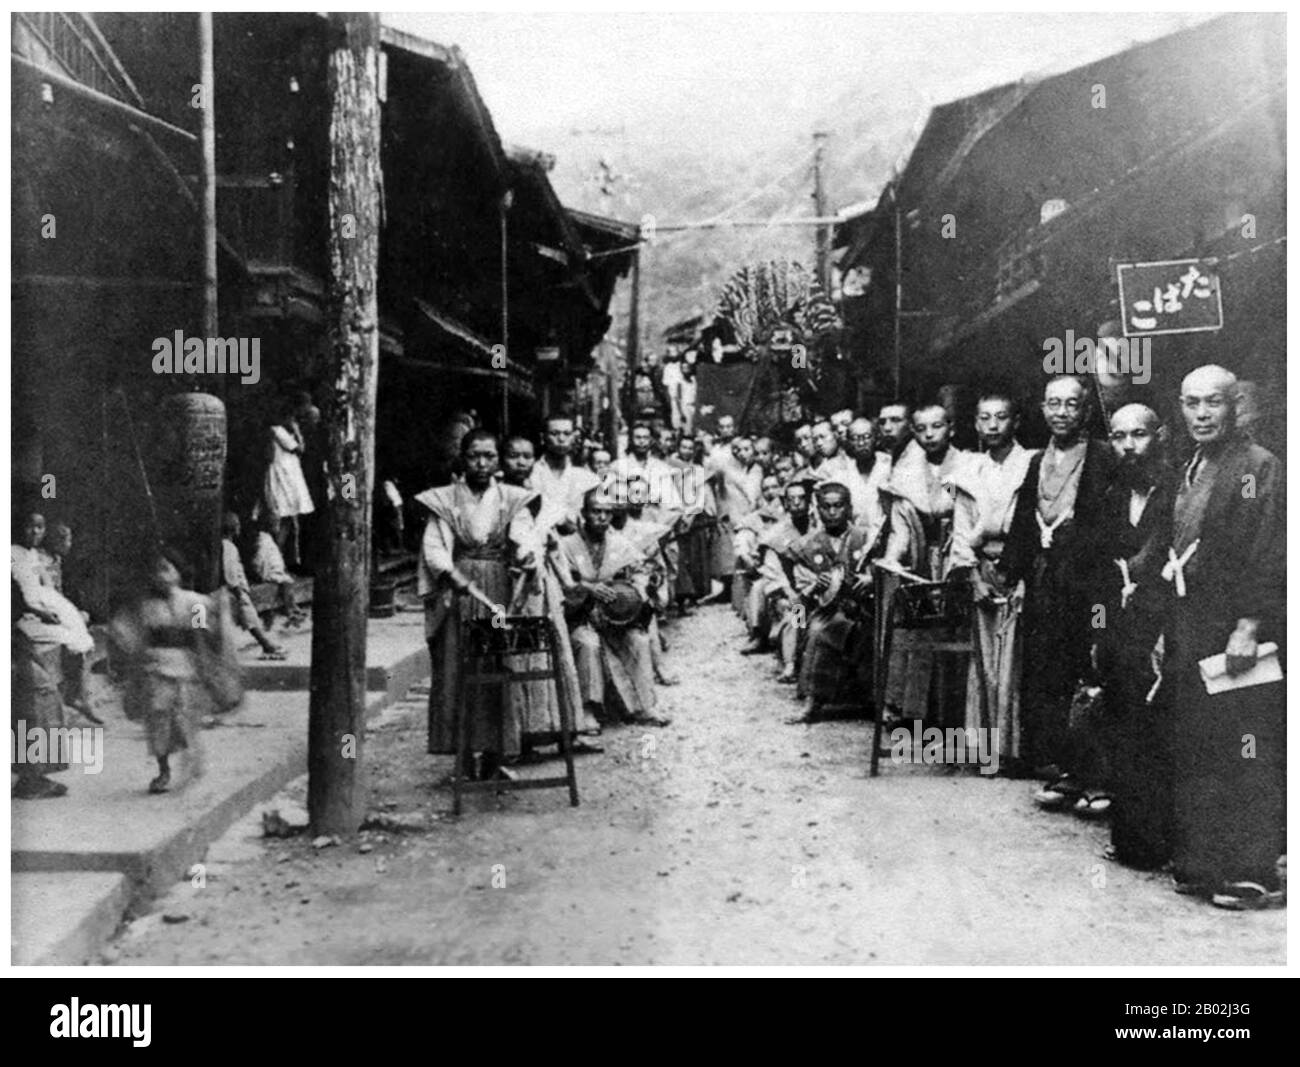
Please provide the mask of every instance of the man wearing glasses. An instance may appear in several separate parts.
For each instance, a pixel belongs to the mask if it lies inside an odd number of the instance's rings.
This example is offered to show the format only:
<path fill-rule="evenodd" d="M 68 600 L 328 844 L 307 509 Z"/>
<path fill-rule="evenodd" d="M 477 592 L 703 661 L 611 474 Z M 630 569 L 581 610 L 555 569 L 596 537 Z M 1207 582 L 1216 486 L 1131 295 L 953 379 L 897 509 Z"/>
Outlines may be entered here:
<path fill-rule="evenodd" d="M 1065 807 L 1077 799 L 1080 790 L 1065 773 L 1069 758 L 1066 748 L 1069 707 L 1077 681 L 1088 674 L 1093 633 L 1091 625 L 1090 569 L 1105 546 L 1102 500 L 1112 472 L 1115 457 L 1106 442 L 1091 440 L 1084 430 L 1090 414 L 1089 395 L 1082 380 L 1060 375 L 1047 383 L 1042 408 L 1051 436 L 1047 447 L 1030 461 L 1017 501 L 1002 559 L 1008 587 L 1025 582 L 1023 617 L 1024 659 L 1021 706 L 1023 752 L 1029 767 L 1050 783 L 1035 799 L 1045 807 Z"/>
<path fill-rule="evenodd" d="M 1283 905 L 1276 864 L 1285 847 L 1285 685 L 1278 681 L 1209 693 L 1206 675 L 1229 681 L 1258 668 L 1262 645 L 1275 642 L 1285 661 L 1285 514 L 1283 470 L 1277 458 L 1240 434 L 1236 426 L 1237 379 L 1224 368 L 1212 365 L 1196 369 L 1182 381 L 1181 404 L 1184 424 L 1195 450 L 1182 473 L 1174 503 L 1172 538 L 1163 572 L 1172 605 L 1166 627 L 1169 681 L 1173 682 L 1175 869 L 1179 891 L 1210 898 L 1217 906 L 1238 910 Z"/>

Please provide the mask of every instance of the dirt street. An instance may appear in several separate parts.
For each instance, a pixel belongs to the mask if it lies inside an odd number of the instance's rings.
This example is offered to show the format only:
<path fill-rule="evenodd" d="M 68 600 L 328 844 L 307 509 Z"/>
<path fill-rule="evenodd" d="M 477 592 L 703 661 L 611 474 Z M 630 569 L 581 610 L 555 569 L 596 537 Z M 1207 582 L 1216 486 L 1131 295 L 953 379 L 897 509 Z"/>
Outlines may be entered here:
<path fill-rule="evenodd" d="M 941 768 L 887 766 L 877 780 L 867 778 L 869 723 L 785 724 L 799 707 L 767 657 L 740 658 L 741 625 L 726 608 L 714 605 L 670 628 L 670 663 L 684 684 L 659 691 L 671 727 L 606 730 L 606 753 L 579 758 L 582 805 L 572 810 L 562 789 L 469 798 L 462 818 L 453 819 L 444 780 L 450 762 L 424 754 L 423 697 L 414 694 L 391 711 L 366 742 L 373 810 L 427 818 L 427 829 L 401 833 L 373 833 L 317 850 L 306 837 L 262 839 L 260 811 L 305 803 L 305 779 L 236 827 L 210 851 L 200 888 L 184 882 L 108 946 L 104 961 L 122 964 L 460 964 L 973 964 L 1284 964 L 1286 912 L 1232 914 L 1174 895 L 1169 876 L 1132 872 L 1101 859 L 1107 828 L 1032 807 L 1032 784 Z"/>

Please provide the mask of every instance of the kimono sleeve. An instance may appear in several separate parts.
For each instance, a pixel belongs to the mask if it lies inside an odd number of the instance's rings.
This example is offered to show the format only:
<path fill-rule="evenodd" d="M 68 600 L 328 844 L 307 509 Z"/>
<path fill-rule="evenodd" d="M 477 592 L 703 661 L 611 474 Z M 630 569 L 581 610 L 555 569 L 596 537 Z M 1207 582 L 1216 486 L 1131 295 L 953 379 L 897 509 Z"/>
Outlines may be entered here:
<path fill-rule="evenodd" d="M 513 547 L 515 560 L 522 563 L 530 559 L 535 566 L 542 558 L 544 547 L 544 529 L 538 527 L 531 508 L 525 505 L 519 509 L 509 523 L 507 536 Z"/>
<path fill-rule="evenodd" d="M 454 534 L 449 524 L 439 516 L 431 514 L 427 521 L 422 541 L 421 553 L 424 563 L 436 579 L 451 574 L 454 570 Z"/>
<path fill-rule="evenodd" d="M 1253 479 L 1253 486 L 1243 481 L 1238 509 L 1242 519 L 1233 539 L 1240 547 L 1242 565 L 1238 580 L 1231 584 L 1232 613 L 1235 618 L 1258 618 L 1266 626 L 1275 626 L 1282 621 L 1285 613 L 1285 580 L 1286 550 L 1284 524 L 1285 508 L 1285 486 L 1281 463 L 1272 454 L 1266 454 L 1260 462 L 1252 464 L 1246 475 Z"/>

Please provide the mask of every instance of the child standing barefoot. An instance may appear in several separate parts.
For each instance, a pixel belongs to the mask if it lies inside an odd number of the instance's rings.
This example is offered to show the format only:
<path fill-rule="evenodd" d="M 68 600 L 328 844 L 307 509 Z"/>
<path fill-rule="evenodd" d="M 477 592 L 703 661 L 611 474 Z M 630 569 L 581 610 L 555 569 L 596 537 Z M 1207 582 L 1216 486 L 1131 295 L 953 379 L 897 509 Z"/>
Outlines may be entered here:
<path fill-rule="evenodd" d="M 150 555 L 145 574 L 146 587 L 139 601 L 114 617 L 110 637 L 123 658 L 127 681 L 123 707 L 128 719 L 145 722 L 150 752 L 157 759 L 158 773 L 149 786 L 150 793 L 164 793 L 171 787 L 171 757 L 180 751 L 187 754 L 191 779 L 202 774 L 199 733 L 203 717 L 215 710 L 226 710 L 238 703 L 237 665 L 232 662 L 235 642 L 222 601 L 182 588 L 183 559 L 173 550 L 163 547 Z"/>

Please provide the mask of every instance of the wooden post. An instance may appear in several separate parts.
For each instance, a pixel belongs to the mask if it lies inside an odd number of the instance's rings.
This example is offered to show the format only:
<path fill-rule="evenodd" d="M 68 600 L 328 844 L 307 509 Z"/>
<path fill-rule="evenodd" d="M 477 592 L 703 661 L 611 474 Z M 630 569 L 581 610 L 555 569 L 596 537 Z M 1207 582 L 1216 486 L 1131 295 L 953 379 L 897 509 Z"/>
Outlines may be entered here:
<path fill-rule="evenodd" d="M 639 247 L 633 252 L 631 272 L 630 300 L 626 356 L 627 368 L 630 374 L 640 362 L 640 327 L 639 323 L 640 303 L 640 283 L 641 251 Z"/>
<path fill-rule="evenodd" d="M 215 136 L 214 64 L 213 55 L 213 22 L 211 13 L 199 13 L 200 82 L 202 97 L 201 119 L 199 143 L 201 156 L 199 174 L 202 245 L 202 299 L 201 338 L 219 338 L 218 307 Z"/>
<path fill-rule="evenodd" d="M 814 189 L 815 213 L 818 219 L 825 219 L 827 212 L 823 170 L 825 145 L 827 134 L 817 130 L 813 135 L 815 144 L 814 163 Z M 816 228 L 816 272 L 818 280 L 826 293 L 830 293 L 830 269 L 831 231 L 829 225 L 821 224 Z"/>
<path fill-rule="evenodd" d="M 901 371 L 902 365 L 901 344 L 902 294 L 902 247 L 901 208 L 898 201 L 897 186 L 891 187 L 894 229 L 894 266 L 895 280 L 893 338 L 894 401 L 901 400 Z"/>
<path fill-rule="evenodd" d="M 503 439 L 510 433 L 509 414 L 509 296 L 508 273 L 508 221 L 507 214 L 513 203 L 513 192 L 508 190 L 503 194 L 499 208 L 500 230 L 501 308 L 501 344 L 506 356 L 506 366 L 501 369 L 500 388 L 500 434 Z"/>
<path fill-rule="evenodd" d="M 330 100 L 328 218 L 330 349 L 329 371 L 331 391 L 322 414 L 331 500 L 321 502 L 327 534 L 314 585 L 311 684 L 309 712 L 309 814 L 312 834 L 352 834 L 364 816 L 363 745 L 375 415 L 378 362 L 378 256 L 381 202 L 379 70 L 380 20 L 375 13 L 332 14 L 328 77 Z"/>

